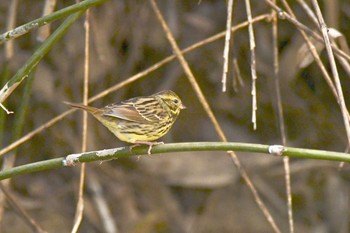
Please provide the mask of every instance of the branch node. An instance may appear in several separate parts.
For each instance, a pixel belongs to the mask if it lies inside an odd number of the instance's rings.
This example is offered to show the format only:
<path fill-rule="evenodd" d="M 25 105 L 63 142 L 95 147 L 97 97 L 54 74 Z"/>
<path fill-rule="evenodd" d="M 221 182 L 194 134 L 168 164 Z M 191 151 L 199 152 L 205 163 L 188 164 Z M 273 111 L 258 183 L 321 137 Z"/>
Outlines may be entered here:
<path fill-rule="evenodd" d="M 284 20 L 286 19 L 285 11 L 281 10 L 280 11 L 279 9 L 278 14 L 279 19 Z"/>
<path fill-rule="evenodd" d="M 283 145 L 272 145 L 268 147 L 268 152 L 273 155 L 277 156 L 281 156 L 284 154 L 282 153 L 286 151 L 286 150 Z"/>

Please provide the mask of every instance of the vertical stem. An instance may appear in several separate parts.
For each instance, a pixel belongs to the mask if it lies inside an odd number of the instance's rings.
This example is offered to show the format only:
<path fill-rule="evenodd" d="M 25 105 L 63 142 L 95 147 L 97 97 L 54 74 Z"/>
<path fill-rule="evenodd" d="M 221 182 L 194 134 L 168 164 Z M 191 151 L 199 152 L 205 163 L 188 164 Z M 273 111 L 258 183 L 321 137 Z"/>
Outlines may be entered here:
<path fill-rule="evenodd" d="M 231 38 L 232 16 L 233 0 L 229 0 L 228 2 L 227 11 L 228 12 L 227 17 L 226 29 L 225 40 L 225 45 L 223 54 L 224 62 L 223 68 L 222 85 L 222 91 L 225 92 L 226 90 L 226 84 L 228 69 L 229 58 L 230 40 Z"/>
<path fill-rule="evenodd" d="M 90 35 L 89 10 L 87 10 L 84 25 L 85 30 L 84 63 L 84 82 L 83 91 L 84 89 L 83 98 L 83 103 L 86 104 L 88 103 L 88 95 L 89 73 L 89 68 L 90 48 L 89 43 L 90 45 Z M 74 226 L 71 232 L 76 233 L 81 223 L 83 217 L 84 203 L 84 191 L 86 171 L 86 164 L 83 162 L 80 171 L 79 192 L 78 197 L 78 201 L 76 210 Z M 82 142 L 82 149 L 81 147 L 82 152 L 85 152 L 87 148 L 87 128 L 88 114 L 85 110 L 83 113 L 83 119 Z"/>
<path fill-rule="evenodd" d="M 249 25 L 248 24 L 249 40 L 250 46 L 251 62 L 251 66 L 252 84 L 252 88 L 251 92 L 252 98 L 252 117 L 253 129 L 255 130 L 257 127 L 257 115 L 256 117 L 257 111 L 257 101 L 256 82 L 257 78 L 256 67 L 256 60 L 255 49 L 256 45 L 255 42 L 253 25 L 252 20 L 251 9 L 250 0 L 245 0 L 247 17 Z"/>

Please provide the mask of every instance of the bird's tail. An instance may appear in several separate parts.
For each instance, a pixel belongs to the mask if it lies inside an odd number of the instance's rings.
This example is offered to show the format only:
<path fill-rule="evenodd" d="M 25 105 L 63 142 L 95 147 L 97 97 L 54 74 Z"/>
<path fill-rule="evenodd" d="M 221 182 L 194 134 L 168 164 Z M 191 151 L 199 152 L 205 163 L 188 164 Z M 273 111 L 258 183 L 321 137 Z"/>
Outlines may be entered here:
<path fill-rule="evenodd" d="M 80 109 L 84 110 L 93 114 L 99 113 L 101 110 L 97 108 L 81 104 L 68 102 L 64 101 L 64 103 L 74 108 Z"/>

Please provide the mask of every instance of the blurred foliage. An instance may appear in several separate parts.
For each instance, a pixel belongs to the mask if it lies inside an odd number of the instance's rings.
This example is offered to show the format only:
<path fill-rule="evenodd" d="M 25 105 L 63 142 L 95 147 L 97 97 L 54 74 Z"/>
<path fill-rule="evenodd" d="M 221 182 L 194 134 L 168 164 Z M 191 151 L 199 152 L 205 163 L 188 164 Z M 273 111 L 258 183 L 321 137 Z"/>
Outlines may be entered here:
<path fill-rule="evenodd" d="M 272 231 L 229 158 L 223 153 L 183 153 L 183 154 L 125 159 L 97 164 L 88 164 L 88 173 L 96 174 L 115 222 L 121 232 L 268 232 Z M 264 21 L 254 24 L 257 49 L 258 130 L 253 131 L 251 121 L 251 86 L 249 40 L 246 28 L 233 34 L 231 57 L 237 59 L 244 85 L 239 87 L 237 92 L 232 88 L 234 76 L 231 61 L 228 82 L 229 91 L 221 93 L 221 86 L 224 40 L 219 40 L 186 54 L 186 59 L 230 141 L 251 142 L 266 144 L 281 144 L 277 115 L 274 85 L 271 22 Z M 172 50 L 150 6 L 148 1 L 130 1 L 113 0 L 91 10 L 90 97 L 149 67 L 172 54 Z M 280 81 L 287 135 L 287 145 L 291 146 L 340 151 L 345 151 L 347 140 L 339 107 L 315 62 L 303 69 L 298 68 L 297 52 L 303 42 L 297 29 L 288 22 L 279 20 Z M 349 177 L 347 164 L 341 171 L 337 171 L 337 163 L 320 161 L 291 160 L 291 167 L 293 199 L 296 232 L 349 232 Z M 62 101 L 81 102 L 84 60 L 84 30 L 82 17 L 42 61 L 37 68 L 24 127 L 24 134 L 36 128 L 67 109 Z M 73 221 L 77 192 L 78 168 L 66 168 L 33 175 L 19 177 L 12 180 L 13 193 L 20 203 L 42 227 L 50 232 L 69 232 Z M 217 136 L 178 62 L 175 60 L 137 81 L 91 104 L 98 107 L 136 96 L 151 94 L 169 88 L 177 93 L 188 108 L 182 112 L 170 133 L 164 137 L 164 142 L 203 141 L 218 141 Z M 226 6 L 224 1 L 169 1 L 158 3 L 180 47 L 184 48 L 224 30 L 226 26 Z M 74 113 L 18 148 L 16 165 L 79 152 L 81 143 L 82 113 Z M 280 158 L 244 154 L 239 156 L 283 232 L 288 229 L 283 166 Z M 1 83 L 13 75 L 35 50 L 37 44 L 36 30 L 15 40 L 15 56 L 8 62 L 4 55 L 4 46 L 0 46 Z M 321 6 L 327 21 L 349 38 L 350 2 L 343 0 L 335 0 Z M 119 141 L 94 119 L 89 118 L 88 137 L 88 150 L 94 150 L 126 145 Z M 86 210 L 80 232 L 105 232 L 93 200 L 94 196 L 87 184 Z M 31 1 L 20 1 L 17 22 L 18 26 L 41 16 L 43 1 Z M 19 219 L 14 210 L 7 208 L 2 221 L 1 232 L 29 232 L 29 228 Z M 25 86 L 20 86 L 8 99 L 6 106 L 15 112 L 20 103 Z M 1 136 L 3 145 L 10 144 L 14 116 L 5 116 L 4 131 Z M 317 29 L 296 1 L 290 1 L 298 19 L 312 29 Z M 246 20 L 244 1 L 235 1 L 233 23 L 237 24 Z M 9 0 L 0 2 L 0 29 L 5 33 Z M 350 80 L 339 64 L 340 76 L 346 101 L 350 96 Z M 253 16 L 271 12 L 264 1 L 253 0 Z M 75 1 L 58 1 L 57 10 L 66 7 Z M 324 50 L 321 54 L 326 68 L 330 70 Z M 52 31 L 63 21 L 51 24 Z"/>

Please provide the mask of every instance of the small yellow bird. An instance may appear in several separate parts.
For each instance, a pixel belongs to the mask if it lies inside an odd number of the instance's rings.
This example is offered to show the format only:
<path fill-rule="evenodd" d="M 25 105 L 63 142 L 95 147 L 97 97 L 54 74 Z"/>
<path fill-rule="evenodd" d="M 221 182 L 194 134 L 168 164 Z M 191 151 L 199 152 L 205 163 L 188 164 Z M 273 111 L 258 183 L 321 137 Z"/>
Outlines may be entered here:
<path fill-rule="evenodd" d="M 170 129 L 175 121 L 181 110 L 186 108 L 182 103 L 181 99 L 173 91 L 167 90 L 148 96 L 142 96 L 123 101 L 118 104 L 112 104 L 100 109 L 86 105 L 66 102 L 64 102 L 72 107 L 84 110 L 90 113 L 114 134 L 118 138 L 122 141 L 135 144 L 134 146 L 144 144 L 149 146 L 148 154 L 151 154 L 152 145 L 163 144 L 163 142 L 153 142 L 156 140 L 165 135 Z"/>

